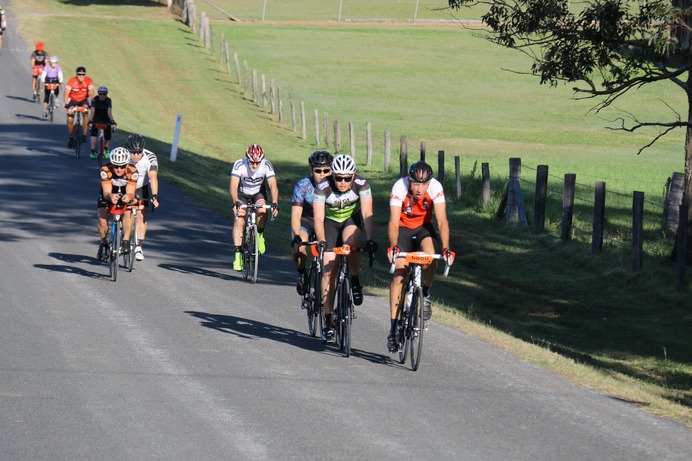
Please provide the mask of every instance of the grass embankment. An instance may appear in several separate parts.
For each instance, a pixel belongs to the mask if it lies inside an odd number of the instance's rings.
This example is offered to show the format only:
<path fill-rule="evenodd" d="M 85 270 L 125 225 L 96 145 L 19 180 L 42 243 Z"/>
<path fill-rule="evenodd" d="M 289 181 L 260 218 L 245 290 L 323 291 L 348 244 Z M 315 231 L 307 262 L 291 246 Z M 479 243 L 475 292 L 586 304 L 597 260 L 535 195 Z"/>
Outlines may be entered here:
<path fill-rule="evenodd" d="M 633 153 L 650 138 L 603 130 L 603 119 L 585 115 L 592 102 L 572 102 L 567 87 L 550 91 L 528 76 L 500 72 L 500 67 L 527 69 L 522 56 L 494 47 L 461 28 L 348 25 L 215 24 L 217 41 L 223 32 L 233 53 L 284 88 L 284 123 L 252 103 L 251 97 L 184 26 L 150 1 L 111 6 L 25 0 L 13 10 L 28 41 L 44 40 L 49 51 L 59 56 L 68 76 L 76 65 L 85 65 L 97 85 L 109 85 L 119 126 L 118 140 L 131 131 L 141 131 L 160 154 L 163 178 L 177 184 L 196 201 L 229 216 L 227 190 L 230 162 L 242 155 L 249 142 L 261 142 L 279 172 L 283 211 L 287 211 L 294 181 L 306 172 L 305 159 L 315 147 L 312 116 L 314 108 L 342 122 L 342 146 L 347 147 L 347 123 L 355 123 L 359 164 L 363 165 L 365 122 L 372 122 L 376 155 L 372 167 L 360 167 L 373 185 L 377 207 L 378 242 L 386 244 L 387 199 L 398 162 L 395 155 L 392 173 L 383 173 L 381 132 L 391 130 L 393 152 L 397 152 L 399 135 L 408 135 L 411 158 L 422 140 L 430 153 L 442 150 L 462 158 L 462 201 L 449 203 L 454 245 L 460 256 L 448 279 L 439 278 L 433 293 L 447 306 L 436 311 L 436 319 L 455 326 L 573 379 L 692 425 L 692 359 L 690 294 L 675 293 L 672 264 L 664 256 L 672 244 L 657 231 L 656 207 L 648 203 L 647 251 L 642 272 L 630 272 L 627 235 L 611 231 L 602 255 L 592 258 L 587 233 L 578 231 L 591 221 L 587 205 L 577 217 L 577 238 L 569 244 L 559 243 L 557 223 L 561 207 L 560 192 L 550 194 L 548 233 L 536 237 L 524 228 L 508 227 L 492 219 L 510 156 L 521 157 L 525 165 L 549 164 L 551 186 L 560 189 L 559 180 L 565 172 L 577 173 L 578 182 L 608 181 L 608 191 L 643 190 L 654 203 L 670 173 L 682 169 L 682 134 L 667 138 L 641 156 Z M 675 102 L 675 88 L 641 90 L 623 109 L 663 119 L 669 118 L 658 97 Z M 287 94 L 308 106 L 308 140 L 291 131 Z M 490 162 L 495 193 L 489 209 L 479 207 L 478 162 Z M 184 116 L 177 163 L 166 161 L 177 113 Z M 288 222 L 286 213 L 267 230 L 270 242 L 287 241 Z M 376 264 L 370 289 L 383 293 L 388 280 L 385 264 Z M 454 171 L 450 157 L 446 171 Z M 454 183 L 447 181 L 451 197 Z"/>

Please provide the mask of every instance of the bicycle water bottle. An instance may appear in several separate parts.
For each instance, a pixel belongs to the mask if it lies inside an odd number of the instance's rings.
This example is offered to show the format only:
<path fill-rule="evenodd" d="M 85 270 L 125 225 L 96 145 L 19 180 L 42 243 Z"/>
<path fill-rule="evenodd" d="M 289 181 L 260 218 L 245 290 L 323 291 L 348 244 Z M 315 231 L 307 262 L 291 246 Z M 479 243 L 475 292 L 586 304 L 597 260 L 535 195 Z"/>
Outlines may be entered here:
<path fill-rule="evenodd" d="M 405 312 L 408 313 L 411 306 L 412 301 L 413 297 L 413 284 L 409 284 L 407 288 L 406 299 L 404 309 L 405 307 Z"/>

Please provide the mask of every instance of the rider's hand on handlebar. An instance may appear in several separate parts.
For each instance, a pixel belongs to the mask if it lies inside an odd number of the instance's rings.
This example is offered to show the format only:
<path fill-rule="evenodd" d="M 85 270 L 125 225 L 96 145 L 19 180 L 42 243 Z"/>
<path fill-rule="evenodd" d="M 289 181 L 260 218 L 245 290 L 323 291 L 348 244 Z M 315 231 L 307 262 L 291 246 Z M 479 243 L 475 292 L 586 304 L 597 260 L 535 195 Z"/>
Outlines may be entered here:
<path fill-rule="evenodd" d="M 401 252 L 401 248 L 397 245 L 396 244 L 391 246 L 387 249 L 387 256 L 390 262 L 394 262 L 393 261 L 397 254 Z"/>
<path fill-rule="evenodd" d="M 242 205 L 240 201 L 235 201 L 234 204 L 233 209 L 235 217 L 236 216 L 238 215 L 241 205 Z"/>
<path fill-rule="evenodd" d="M 369 252 L 374 253 L 376 252 L 379 246 L 378 245 L 376 241 L 369 239 L 371 240 L 367 240 L 366 245 L 367 248 Z"/>
<path fill-rule="evenodd" d="M 302 237 L 301 239 L 300 235 L 295 235 L 292 240 L 291 242 L 291 246 L 294 253 L 297 253 L 299 249 L 302 242 Z"/>
<path fill-rule="evenodd" d="M 441 253 L 447 262 L 448 263 L 446 264 L 451 266 L 454 261 L 456 256 L 455 252 L 448 249 L 449 248 L 444 248 Z"/>
<path fill-rule="evenodd" d="M 273 203 L 271 204 L 272 214 L 275 219 L 278 216 L 279 212 L 279 207 L 278 203 Z"/>

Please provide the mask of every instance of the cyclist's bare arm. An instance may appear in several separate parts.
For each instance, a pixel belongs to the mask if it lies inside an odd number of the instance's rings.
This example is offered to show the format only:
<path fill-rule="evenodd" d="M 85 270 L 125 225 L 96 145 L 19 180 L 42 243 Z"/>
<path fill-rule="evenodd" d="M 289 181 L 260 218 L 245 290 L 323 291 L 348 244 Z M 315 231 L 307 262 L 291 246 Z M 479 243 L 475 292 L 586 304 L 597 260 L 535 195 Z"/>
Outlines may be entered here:
<path fill-rule="evenodd" d="M 313 202 L 313 208 L 314 224 L 316 237 L 318 241 L 325 241 L 325 228 L 324 224 L 325 214 L 325 203 L 321 202 Z"/>
<path fill-rule="evenodd" d="M 366 198 L 360 200 L 361 212 L 363 218 L 365 230 L 367 235 L 368 239 L 374 239 L 374 228 L 373 207 L 373 203 L 372 198 Z"/>

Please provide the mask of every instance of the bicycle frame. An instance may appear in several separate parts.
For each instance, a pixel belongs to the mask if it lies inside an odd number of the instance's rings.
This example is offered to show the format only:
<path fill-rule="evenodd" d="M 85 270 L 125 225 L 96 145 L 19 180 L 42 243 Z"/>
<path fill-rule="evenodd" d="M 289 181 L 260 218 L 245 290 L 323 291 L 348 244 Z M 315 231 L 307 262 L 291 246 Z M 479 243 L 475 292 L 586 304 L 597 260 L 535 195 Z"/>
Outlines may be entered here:
<path fill-rule="evenodd" d="M 241 205 L 239 209 L 245 209 L 246 213 L 244 217 L 245 221 L 242 238 L 243 270 L 242 268 L 243 279 L 252 283 L 256 283 L 258 268 L 258 262 L 259 256 L 258 245 L 257 210 L 262 209 L 272 209 L 271 205 L 261 204 L 249 204 L 245 205 Z"/>
<path fill-rule="evenodd" d="M 72 137 L 74 145 L 76 159 L 80 159 L 83 131 L 82 127 L 84 122 L 83 118 L 85 113 L 87 109 L 83 107 L 76 107 L 72 106 L 68 111 L 68 113 L 73 114 L 74 118 Z M 102 165 L 99 161 L 98 169 L 100 169 Z"/>
<path fill-rule="evenodd" d="M 319 331 L 323 337 L 323 329 L 325 324 L 321 290 L 322 267 L 322 263 L 319 252 L 314 253 L 315 245 L 320 244 L 316 241 L 304 242 L 300 245 L 313 248 L 312 261 L 307 271 L 308 277 L 308 287 L 302 298 L 301 307 L 306 310 L 308 321 L 309 332 L 312 337 L 315 337 L 317 332 L 317 318 L 319 318 Z"/>
<path fill-rule="evenodd" d="M 105 157 L 105 135 L 104 130 L 111 126 L 110 124 L 98 123 L 92 124 L 97 130 L 97 143 L 98 161 L 99 169 L 103 165 L 103 161 Z"/>
<path fill-rule="evenodd" d="M 59 89 L 59 84 L 53 83 L 47 83 L 45 88 L 49 89 L 50 93 L 49 92 L 48 108 L 50 121 L 53 122 L 54 120 L 55 98 L 55 92 L 58 87 Z"/>
<path fill-rule="evenodd" d="M 417 371 L 419 366 L 422 353 L 423 337 L 423 332 L 427 330 L 423 313 L 423 266 L 431 264 L 433 260 L 440 259 L 445 261 L 444 277 L 448 275 L 451 260 L 440 254 L 429 254 L 422 252 L 400 252 L 393 255 L 390 273 L 395 271 L 397 258 L 404 258 L 408 264 L 400 297 L 397 314 L 397 327 L 400 364 L 404 364 L 408 353 L 410 350 L 411 366 L 412 371 Z"/>
<path fill-rule="evenodd" d="M 109 227 L 108 239 L 110 252 L 109 256 L 110 272 L 110 277 L 113 282 L 117 281 L 117 276 L 119 265 L 120 248 L 123 229 L 122 217 L 124 213 L 124 209 L 116 209 L 116 206 L 110 206 L 110 211 L 109 216 L 111 220 Z"/>

